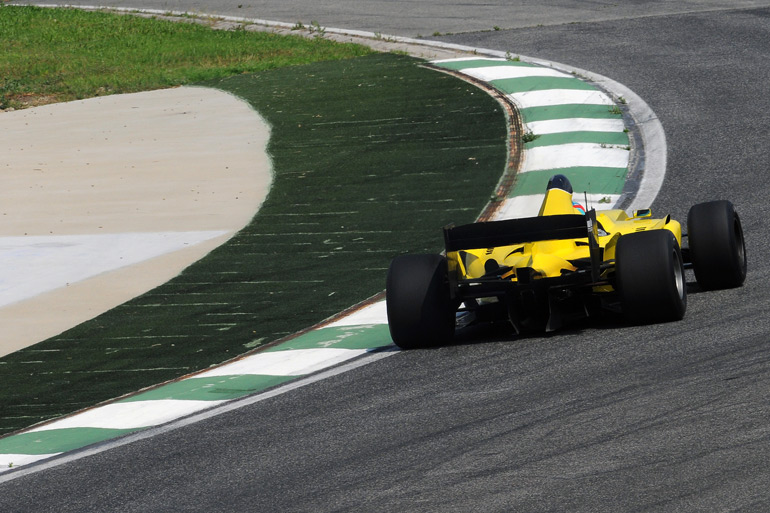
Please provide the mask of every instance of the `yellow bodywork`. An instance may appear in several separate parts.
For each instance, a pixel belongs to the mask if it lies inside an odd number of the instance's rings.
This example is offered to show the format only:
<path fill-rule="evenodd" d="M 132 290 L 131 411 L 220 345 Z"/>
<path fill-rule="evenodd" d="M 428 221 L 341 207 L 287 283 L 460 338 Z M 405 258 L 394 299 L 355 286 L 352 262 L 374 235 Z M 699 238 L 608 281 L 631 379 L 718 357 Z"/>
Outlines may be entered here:
<path fill-rule="evenodd" d="M 501 278 L 517 282 L 516 269 L 529 268 L 535 270 L 534 279 L 561 276 L 568 272 L 578 270 L 573 262 L 580 260 L 590 260 L 588 236 L 578 239 L 537 241 L 520 244 L 490 248 L 453 251 L 446 253 L 450 269 L 457 269 L 459 279 L 474 279 L 482 277 L 491 269 L 511 267 Z M 601 252 L 603 264 L 615 259 L 615 248 L 619 239 L 623 235 L 641 231 L 666 229 L 672 232 L 681 246 L 682 231 L 680 223 L 668 217 L 661 219 L 651 219 L 649 210 L 640 212 L 631 218 L 622 210 L 597 211 L 597 239 Z M 584 216 L 583 212 L 574 207 L 571 193 L 555 188 L 548 190 L 538 215 L 544 216 L 570 214 Z M 596 292 L 611 291 L 611 286 L 596 287 Z M 604 275 L 609 271 L 605 268 Z"/>

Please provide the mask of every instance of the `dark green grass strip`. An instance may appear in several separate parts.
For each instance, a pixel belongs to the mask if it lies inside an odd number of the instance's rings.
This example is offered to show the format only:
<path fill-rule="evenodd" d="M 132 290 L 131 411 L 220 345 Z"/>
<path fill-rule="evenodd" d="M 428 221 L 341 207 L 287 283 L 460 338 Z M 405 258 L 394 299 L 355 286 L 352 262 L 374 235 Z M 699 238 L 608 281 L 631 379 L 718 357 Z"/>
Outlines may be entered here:
<path fill-rule="evenodd" d="M 559 133 L 538 135 L 535 140 L 524 144 L 526 149 L 537 147 L 577 143 L 591 143 L 625 147 L 629 145 L 628 135 L 622 132 L 576 131 L 574 132 L 565 132 Z"/>
<path fill-rule="evenodd" d="M 616 112 L 612 106 L 601 105 L 569 104 L 567 105 L 558 105 L 543 107 L 532 107 L 519 110 L 522 118 L 525 123 L 547 120 L 577 118 L 604 119 L 622 119 L 622 114 Z"/>
<path fill-rule="evenodd" d="M 69 451 L 138 431 L 144 428 L 129 429 L 82 428 L 65 428 L 20 434 L 15 436 L 0 439 L 0 454 L 20 454 L 35 455 L 50 454 Z"/>
<path fill-rule="evenodd" d="M 498 89 L 509 94 L 514 93 L 545 90 L 598 90 L 595 86 L 581 80 L 570 77 L 544 77 L 527 77 L 500 79 L 489 82 Z"/>
<path fill-rule="evenodd" d="M 228 375 L 197 378 L 191 378 L 171 383 L 136 395 L 119 402 L 129 402 L 172 399 L 177 400 L 198 400 L 213 401 L 234 399 L 281 384 L 297 378 L 296 376 L 248 375 Z"/>
<path fill-rule="evenodd" d="M 351 60 L 286 68 L 206 83 L 246 98 L 273 125 L 269 150 L 273 158 L 275 182 L 261 210 L 243 231 L 169 283 L 43 343 L 0 359 L 0 433 L 5 433 L 225 361 L 250 349 L 306 328 L 382 290 L 389 261 L 398 253 L 442 250 L 442 225 L 472 222 L 483 207 L 505 167 L 506 128 L 503 112 L 495 101 L 471 85 L 448 75 L 419 67 L 416 60 L 403 56 L 375 55 Z"/>
<path fill-rule="evenodd" d="M 371 326 L 357 326 L 326 328 L 313 331 L 269 349 L 269 351 L 280 351 L 302 349 L 331 348 L 352 349 L 373 349 L 387 346 L 392 344 L 387 323 Z"/>

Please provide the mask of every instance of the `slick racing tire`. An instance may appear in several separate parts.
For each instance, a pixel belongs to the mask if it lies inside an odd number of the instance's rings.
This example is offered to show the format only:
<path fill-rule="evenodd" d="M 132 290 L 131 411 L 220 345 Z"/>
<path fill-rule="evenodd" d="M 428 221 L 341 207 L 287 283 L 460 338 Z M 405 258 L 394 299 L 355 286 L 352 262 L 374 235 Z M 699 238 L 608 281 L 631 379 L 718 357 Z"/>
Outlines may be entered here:
<path fill-rule="evenodd" d="M 629 322 L 639 324 L 673 321 L 682 319 L 686 310 L 687 300 L 686 287 L 681 250 L 674 235 L 669 230 L 652 230 L 624 235 L 619 239 L 616 250 L 616 282 L 624 317 Z"/>
<path fill-rule="evenodd" d="M 732 203 L 725 200 L 696 204 L 689 211 L 687 220 L 690 257 L 698 284 L 704 289 L 721 289 L 741 286 L 746 278 L 747 264 L 744 238 L 740 219 Z"/>
<path fill-rule="evenodd" d="M 455 325 L 455 309 L 451 302 L 446 258 L 440 255 L 426 254 L 424 255 L 404 255 L 396 257 L 392 262 L 387 275 L 386 296 L 386 304 L 389 328 L 391 336 L 396 345 L 403 349 L 435 346 L 449 342 L 454 335 Z"/>

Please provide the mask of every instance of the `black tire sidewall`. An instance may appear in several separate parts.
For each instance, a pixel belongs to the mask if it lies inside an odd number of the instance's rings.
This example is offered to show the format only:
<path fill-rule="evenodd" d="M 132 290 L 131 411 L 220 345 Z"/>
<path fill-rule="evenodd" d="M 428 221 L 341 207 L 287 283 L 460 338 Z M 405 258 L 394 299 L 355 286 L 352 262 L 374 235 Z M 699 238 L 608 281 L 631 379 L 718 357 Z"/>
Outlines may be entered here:
<path fill-rule="evenodd" d="M 739 217 L 732 203 L 726 200 L 718 200 L 695 205 L 690 209 L 687 220 L 690 257 L 698 284 L 705 289 L 717 289 L 737 287 L 744 283 L 746 275 L 746 256 L 742 229 Z"/>
<path fill-rule="evenodd" d="M 629 234 L 621 236 L 616 249 L 616 285 L 624 317 L 631 323 L 648 323 L 672 321 L 683 318 L 687 302 L 681 251 L 675 237 L 670 231 L 664 229 Z"/>
<path fill-rule="evenodd" d="M 424 255 L 402 255 L 395 258 L 392 262 L 388 272 L 386 284 L 386 306 L 391 337 L 398 346 L 405 349 L 421 347 L 428 347 L 447 343 L 454 334 L 455 322 L 448 281 L 447 260 L 441 255 L 428 254 Z"/>

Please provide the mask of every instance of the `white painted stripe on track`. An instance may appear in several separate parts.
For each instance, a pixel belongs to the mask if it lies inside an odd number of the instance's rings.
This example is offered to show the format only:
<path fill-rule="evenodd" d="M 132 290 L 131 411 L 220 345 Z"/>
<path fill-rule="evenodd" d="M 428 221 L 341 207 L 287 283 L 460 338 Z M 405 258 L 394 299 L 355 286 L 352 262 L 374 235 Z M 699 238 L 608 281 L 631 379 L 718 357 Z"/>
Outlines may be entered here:
<path fill-rule="evenodd" d="M 541 135 L 582 131 L 607 132 L 622 132 L 626 129 L 622 119 L 605 119 L 583 118 L 569 118 L 567 119 L 560 119 L 537 121 L 526 123 L 526 128 L 534 134 Z"/>
<path fill-rule="evenodd" d="M 591 194 L 583 195 L 582 191 L 576 191 L 573 197 L 575 202 L 576 201 L 581 204 L 587 209 L 594 208 L 598 211 L 612 208 L 620 198 L 620 195 L 614 194 Z"/>
<path fill-rule="evenodd" d="M 544 107 L 573 104 L 588 105 L 605 105 L 609 108 L 616 104 L 605 94 L 598 90 L 549 89 L 541 90 L 513 93 L 507 96 L 521 109 L 536 107 Z"/>
<path fill-rule="evenodd" d="M 582 166 L 589 167 L 600 167 L 627 168 L 631 152 L 624 148 L 610 147 L 603 147 L 599 144 L 591 143 L 571 143 L 569 144 L 537 147 L 528 149 L 524 155 L 524 160 L 520 172 L 525 172 Z"/>
<path fill-rule="evenodd" d="M 506 199 L 498 211 L 495 218 L 498 220 L 511 219 L 525 217 L 533 217 L 537 215 L 545 197 L 544 193 L 533 195 L 515 196 Z"/>
<path fill-rule="evenodd" d="M 0 454 L 0 472 L 32 463 L 57 456 L 63 453 L 57 452 L 58 453 L 41 454 L 37 455 L 17 454 L 9 454 L 11 453 Z"/>
<path fill-rule="evenodd" d="M 299 349 L 270 351 L 257 353 L 236 361 L 210 370 L 194 376 L 195 377 L 205 377 L 239 375 L 248 375 L 297 376 L 306 375 L 354 358 L 366 353 L 366 349 L 315 348 L 317 349 Z"/>
<path fill-rule="evenodd" d="M 134 429 L 159 425 L 170 421 L 211 407 L 227 401 L 175 400 L 148 400 L 111 403 L 31 429 L 27 432 L 38 432 L 70 428 Z"/>
<path fill-rule="evenodd" d="M 538 66 L 490 66 L 488 67 L 465 68 L 461 70 L 463 73 L 484 81 L 488 81 L 508 79 L 537 77 L 548 78 L 573 78 L 571 75 L 555 70 Z"/>
<path fill-rule="evenodd" d="M 537 216 L 545 196 L 544 194 L 537 194 L 533 195 L 528 195 L 514 196 L 506 199 L 500 208 L 495 218 L 498 220 Z M 602 194 L 587 194 L 588 204 L 587 208 L 596 208 L 599 210 L 609 208 L 618 202 L 620 195 Z M 574 200 L 582 204 L 585 203 L 584 195 L 577 190 L 574 196 Z"/>
<path fill-rule="evenodd" d="M 372 325 L 387 324 L 387 317 L 385 301 L 379 301 L 355 312 L 326 326 L 327 328 L 348 327 L 366 325 Z"/>

